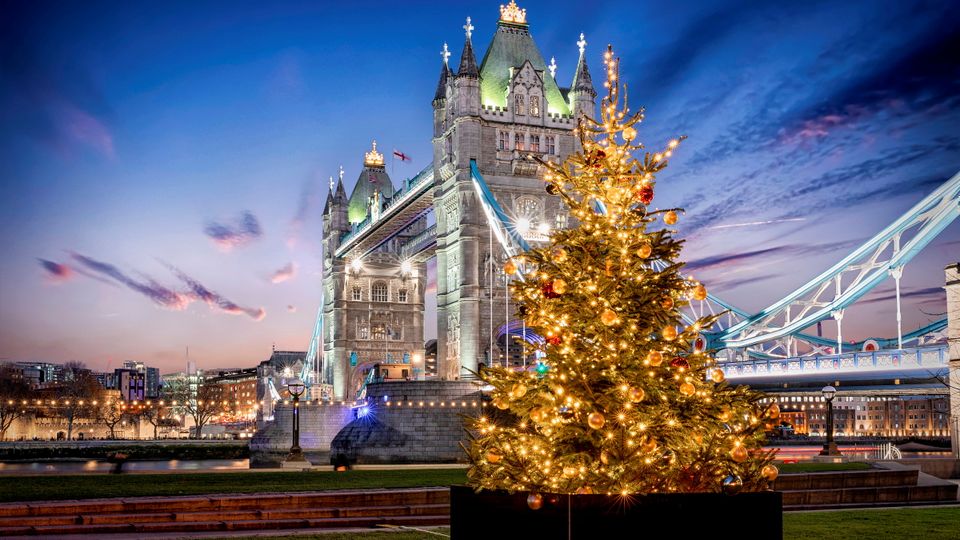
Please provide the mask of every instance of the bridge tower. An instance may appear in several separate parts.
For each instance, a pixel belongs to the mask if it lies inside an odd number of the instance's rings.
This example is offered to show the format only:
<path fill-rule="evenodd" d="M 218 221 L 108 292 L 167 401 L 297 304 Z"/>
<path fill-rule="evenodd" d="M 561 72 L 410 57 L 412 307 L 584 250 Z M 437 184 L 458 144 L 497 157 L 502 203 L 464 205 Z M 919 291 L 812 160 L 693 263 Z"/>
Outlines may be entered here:
<path fill-rule="evenodd" d="M 948 381 L 949 387 L 950 427 L 953 457 L 960 460 L 960 261 L 947 266 L 945 270 L 948 326 L 947 330 L 949 363 Z"/>
<path fill-rule="evenodd" d="M 324 246 L 323 279 L 324 294 L 323 321 L 322 381 L 332 384 L 334 400 L 353 400 L 366 372 L 376 364 L 398 364 L 412 379 L 415 362 L 424 356 L 423 324 L 426 265 L 403 260 L 400 248 L 404 242 L 424 230 L 426 221 L 423 217 L 416 219 L 403 231 L 362 258 L 346 260 L 334 255 L 344 237 L 353 227 L 379 218 L 381 210 L 389 203 L 395 192 L 393 184 L 385 169 L 383 157 L 373 141 L 371 150 L 364 154 L 363 167 L 349 199 L 344 189 L 342 168 L 333 196 L 328 195 L 323 214 Z"/>
<path fill-rule="evenodd" d="M 505 259 L 502 249 L 491 240 L 492 235 L 471 182 L 471 161 L 475 161 L 490 190 L 524 237 L 531 242 L 545 241 L 551 228 L 565 227 L 568 217 L 558 198 L 545 193 L 539 164 L 527 157 L 531 153 L 545 160 L 560 162 L 580 144 L 573 134 L 577 114 L 594 112 L 596 95 L 587 70 L 582 35 L 579 44 L 581 53 L 572 86 L 561 89 L 555 77 L 555 63 L 548 68 L 530 32 L 525 12 L 512 1 L 502 8 L 494 36 L 479 65 L 476 58 L 472 40 L 474 27 L 469 17 L 466 24 L 464 45 L 456 74 L 447 66 L 445 54 L 434 102 L 434 208 L 437 225 L 438 376 L 448 380 L 458 379 L 483 363 L 510 361 L 517 357 L 517 346 L 512 344 L 511 359 L 504 357 L 507 339 L 499 335 L 504 325 L 515 317 L 508 301 L 502 265 Z"/>

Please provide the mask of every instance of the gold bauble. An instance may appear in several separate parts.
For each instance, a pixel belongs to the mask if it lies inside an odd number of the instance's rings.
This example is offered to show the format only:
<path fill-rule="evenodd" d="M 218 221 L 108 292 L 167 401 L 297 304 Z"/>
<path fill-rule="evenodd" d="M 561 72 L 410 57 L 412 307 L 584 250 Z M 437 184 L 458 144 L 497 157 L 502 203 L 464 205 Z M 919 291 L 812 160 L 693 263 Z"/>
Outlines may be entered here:
<path fill-rule="evenodd" d="M 592 412 L 588 417 L 587 422 L 589 426 L 593 429 L 599 430 L 604 426 L 605 422 L 605 417 L 601 413 L 597 412 Z"/>
<path fill-rule="evenodd" d="M 489 449 L 486 454 L 486 460 L 490 463 L 495 464 L 502 460 L 502 456 L 494 449 Z"/>
<path fill-rule="evenodd" d="M 648 352 L 647 359 L 651 366 L 659 366 L 663 360 L 663 356 L 661 352 L 656 350 Z"/>
<path fill-rule="evenodd" d="M 600 458 L 601 463 L 605 465 L 609 464 L 609 454 L 605 451 L 601 451 Z"/>
<path fill-rule="evenodd" d="M 504 271 L 507 275 L 511 275 L 517 273 L 517 266 L 513 261 L 509 260 L 503 266 Z"/>
<path fill-rule="evenodd" d="M 593 491 L 591 487 L 587 486 L 582 486 L 576 490 L 575 494 L 582 495 L 593 494 Z"/>
<path fill-rule="evenodd" d="M 711 378 L 714 382 L 719 384 L 724 381 L 725 377 L 723 371 L 719 368 L 714 368 L 711 373 Z"/>
<path fill-rule="evenodd" d="M 742 463 L 747 460 L 749 455 L 747 449 L 743 446 L 736 446 L 730 453 L 731 458 L 734 462 L 738 463 Z"/>
<path fill-rule="evenodd" d="M 578 470 L 576 467 L 572 466 L 566 466 L 564 467 L 563 468 L 563 475 L 567 477 L 572 477 L 576 475 Z"/>
<path fill-rule="evenodd" d="M 762 468 L 761 473 L 766 480 L 772 482 L 778 477 L 779 471 L 775 465 L 769 464 Z"/>
<path fill-rule="evenodd" d="M 772 419 L 779 418 L 780 414 L 780 408 L 777 403 L 773 403 L 767 410 L 767 416 Z"/>
<path fill-rule="evenodd" d="M 648 243 L 643 244 L 637 249 L 636 254 L 639 258 L 644 259 L 648 257 L 652 254 L 652 246 Z"/>
<path fill-rule="evenodd" d="M 563 248 L 557 247 L 552 252 L 553 259 L 557 262 L 562 262 L 566 260 L 567 256 L 567 252 Z"/>
<path fill-rule="evenodd" d="M 689 382 L 685 382 L 680 385 L 679 389 L 680 393 L 686 396 L 691 396 L 695 394 L 696 390 L 695 386 Z"/>
<path fill-rule="evenodd" d="M 509 404 L 505 402 L 505 401 L 498 398 L 497 398 L 493 400 L 493 405 L 497 408 L 503 410 L 509 408 Z"/>
<path fill-rule="evenodd" d="M 535 493 L 531 493 L 527 498 L 527 506 L 533 510 L 538 510 L 542 507 L 543 501 L 543 497 L 539 494 Z"/>
<path fill-rule="evenodd" d="M 702 301 L 706 299 L 708 295 L 707 289 L 703 284 L 699 284 L 693 289 L 692 296 L 694 300 Z"/>
<path fill-rule="evenodd" d="M 624 141 L 629 142 L 634 140 L 637 136 L 637 132 L 635 128 L 631 127 L 626 127 L 628 128 L 623 129 L 622 134 Z"/>
<path fill-rule="evenodd" d="M 608 326 L 615 324 L 617 321 L 617 316 L 615 312 L 610 309 L 605 309 L 601 315 L 601 322 Z"/>
<path fill-rule="evenodd" d="M 567 287 L 567 283 L 562 279 L 558 278 L 553 281 L 552 286 L 554 292 L 558 294 L 562 294 L 566 291 Z"/>
<path fill-rule="evenodd" d="M 542 408 L 538 408 L 531 409 L 529 416 L 530 420 L 536 423 L 540 423 L 544 416 Z"/>
<path fill-rule="evenodd" d="M 663 328 L 661 332 L 662 338 L 669 341 L 676 338 L 678 334 L 677 330 L 674 326 L 670 325 Z"/>
<path fill-rule="evenodd" d="M 654 452 L 657 448 L 657 444 L 656 440 L 651 437 L 645 437 L 640 446 L 640 450 L 644 453 L 650 453 Z"/>
<path fill-rule="evenodd" d="M 661 307 L 666 310 L 671 310 L 674 306 L 674 301 L 672 297 L 668 296 L 665 296 L 661 301 Z"/>
<path fill-rule="evenodd" d="M 628 397 L 630 401 L 635 403 L 639 402 L 643 400 L 645 396 L 645 391 L 641 388 L 633 387 L 628 390 Z"/>
<path fill-rule="evenodd" d="M 674 211 L 669 211 L 664 214 L 663 219 L 664 223 L 668 225 L 672 225 L 676 224 L 678 220 L 678 214 Z"/>
<path fill-rule="evenodd" d="M 527 388 L 521 383 L 516 383 L 513 387 L 511 392 L 514 398 L 517 399 L 521 398 L 526 394 Z"/>
<path fill-rule="evenodd" d="M 718 416 L 718 417 L 722 422 L 726 422 L 730 420 L 732 417 L 732 411 L 728 408 L 723 408 Z"/>

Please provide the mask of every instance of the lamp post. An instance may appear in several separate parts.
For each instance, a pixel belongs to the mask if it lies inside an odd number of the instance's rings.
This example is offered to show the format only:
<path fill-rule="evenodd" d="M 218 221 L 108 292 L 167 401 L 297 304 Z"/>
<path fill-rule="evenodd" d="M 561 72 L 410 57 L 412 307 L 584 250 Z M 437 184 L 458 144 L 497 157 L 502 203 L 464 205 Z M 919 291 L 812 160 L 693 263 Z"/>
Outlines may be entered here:
<path fill-rule="evenodd" d="M 826 436 L 826 441 L 819 455 L 824 456 L 841 456 L 834 439 L 833 400 L 836 394 L 836 389 L 832 386 L 826 386 L 821 391 L 824 398 L 827 403 Z"/>
<path fill-rule="evenodd" d="M 303 382 L 296 378 L 294 381 L 289 383 L 287 388 L 293 399 L 292 406 L 292 419 L 293 427 L 292 444 L 290 452 L 285 461 L 288 462 L 303 462 L 307 461 L 303 453 L 299 443 L 299 397 L 305 392 L 305 386 Z"/>

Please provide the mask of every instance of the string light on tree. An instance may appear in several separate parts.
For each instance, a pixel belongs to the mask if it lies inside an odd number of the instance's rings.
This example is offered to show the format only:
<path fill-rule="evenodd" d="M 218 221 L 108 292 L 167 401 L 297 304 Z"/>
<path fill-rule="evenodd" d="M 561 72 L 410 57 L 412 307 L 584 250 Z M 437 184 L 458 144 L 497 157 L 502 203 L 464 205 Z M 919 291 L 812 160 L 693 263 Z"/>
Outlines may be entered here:
<path fill-rule="evenodd" d="M 780 412 L 762 401 L 762 394 L 728 384 L 712 358 L 700 330 L 711 326 L 720 315 L 705 316 L 690 324 L 681 317 L 681 310 L 708 296 L 706 286 L 681 276 L 681 242 L 668 227 L 678 222 L 681 208 L 652 209 L 656 179 L 684 138 L 673 139 L 658 151 L 644 151 L 636 126 L 643 120 L 644 110 L 630 111 L 626 86 L 619 82 L 619 59 L 609 47 L 604 55 L 606 93 L 597 119 L 583 118 L 576 128 L 582 148 L 559 165 L 540 160 L 547 192 L 559 197 L 576 219 L 577 227 L 553 231 L 547 244 L 507 261 L 503 268 L 507 275 L 522 274 L 526 279 L 512 281 L 511 292 L 526 326 L 546 338 L 542 344 L 525 346 L 538 360 L 535 368 L 519 372 L 506 367 L 482 368 L 478 376 L 491 388 L 492 404 L 484 417 L 471 423 L 469 483 L 478 488 L 529 492 L 528 506 L 534 510 L 543 506 L 545 494 L 760 491 L 777 477 L 771 454 L 762 450 L 764 424 Z"/>

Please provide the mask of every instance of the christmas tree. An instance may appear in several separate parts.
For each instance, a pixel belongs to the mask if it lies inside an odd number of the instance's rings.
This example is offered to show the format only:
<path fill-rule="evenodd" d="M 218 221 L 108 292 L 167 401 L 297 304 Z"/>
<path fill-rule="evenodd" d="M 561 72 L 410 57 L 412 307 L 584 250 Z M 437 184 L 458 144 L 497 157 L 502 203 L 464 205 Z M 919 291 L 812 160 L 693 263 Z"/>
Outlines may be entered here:
<path fill-rule="evenodd" d="M 669 227 L 677 223 L 679 209 L 652 210 L 656 174 L 661 171 L 682 139 L 673 140 L 659 153 L 644 152 L 635 127 L 644 118 L 642 110 L 631 115 L 618 80 L 619 61 L 610 47 L 605 54 L 607 96 L 602 100 L 600 121 L 585 117 L 576 128 L 583 148 L 558 166 L 543 161 L 547 192 L 560 196 L 578 222 L 575 227 L 553 233 L 548 245 L 530 250 L 506 263 L 504 270 L 515 277 L 511 291 L 526 324 L 546 339 L 543 346 L 526 345 L 525 353 L 542 358 L 536 370 L 516 371 L 507 367 L 483 368 L 478 376 L 491 387 L 491 406 L 471 424 L 469 483 L 476 488 L 532 491 L 531 507 L 536 505 L 537 492 L 638 494 L 656 492 L 760 491 L 778 475 L 771 452 L 763 452 L 764 429 L 780 414 L 777 406 L 762 404 L 762 394 L 728 384 L 705 345 L 702 331 L 711 327 L 718 315 L 685 322 L 680 310 L 707 297 L 705 285 L 682 276 L 681 245 Z"/>

